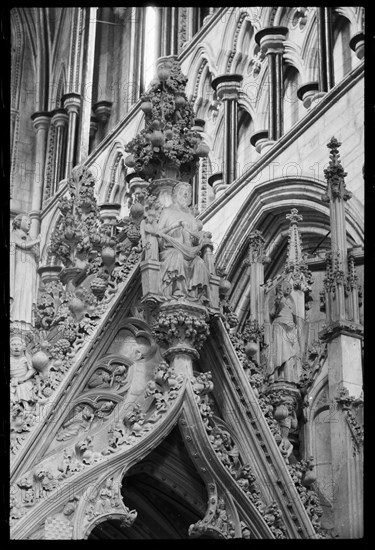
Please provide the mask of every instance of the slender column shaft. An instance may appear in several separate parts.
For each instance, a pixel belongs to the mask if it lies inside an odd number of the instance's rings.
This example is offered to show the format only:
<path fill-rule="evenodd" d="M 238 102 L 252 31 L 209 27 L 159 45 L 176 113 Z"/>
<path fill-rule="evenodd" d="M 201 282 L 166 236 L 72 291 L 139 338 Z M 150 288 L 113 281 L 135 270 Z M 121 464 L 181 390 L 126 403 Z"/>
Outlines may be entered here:
<path fill-rule="evenodd" d="M 82 163 L 87 157 L 89 153 L 90 127 L 91 122 L 92 100 L 94 65 L 94 58 L 95 48 L 97 8 L 88 8 L 85 14 L 85 35 L 84 39 L 85 51 L 83 71 L 83 79 L 84 85 L 83 90 L 83 99 L 81 107 L 79 126 L 79 137 L 77 147 L 77 163 Z"/>
<path fill-rule="evenodd" d="M 136 86 L 139 85 L 137 97 L 134 97 L 134 102 L 138 99 L 139 95 L 144 92 L 144 83 L 143 79 L 144 67 L 144 49 L 145 21 L 144 8 L 138 8 L 137 15 L 137 19 L 136 38 L 137 36 L 136 53 L 135 62 L 137 67 L 135 80 Z"/>
<path fill-rule="evenodd" d="M 64 178 L 69 177 L 70 172 L 74 165 L 76 149 L 76 136 L 78 119 L 79 109 L 81 103 L 81 99 L 79 94 L 73 93 L 69 93 L 71 94 L 66 94 L 63 98 L 65 108 L 68 113 L 69 119 L 68 123 L 67 144 L 66 162 Z"/>
<path fill-rule="evenodd" d="M 38 213 L 38 215 L 33 216 L 30 231 L 31 237 L 36 237 L 40 231 L 40 221 L 39 217 L 42 206 L 43 193 L 44 173 L 48 129 L 50 122 L 50 113 L 39 112 L 32 115 L 32 117 L 34 130 L 36 131 L 36 168 L 34 176 L 32 195 L 32 203 L 31 208 L 32 212 Z"/>
<path fill-rule="evenodd" d="M 276 77 L 275 56 L 274 52 L 268 55 L 268 67 L 269 101 L 269 139 L 273 140 L 277 140 L 277 131 L 276 108 Z"/>
<path fill-rule="evenodd" d="M 283 72 L 282 67 L 284 43 L 288 34 L 288 27 L 267 27 L 258 31 L 255 36 L 255 40 L 263 52 L 267 55 L 268 63 L 269 104 L 269 125 L 268 138 L 273 141 L 279 139 L 283 134 Z"/>
<path fill-rule="evenodd" d="M 64 109 L 58 109 L 53 115 L 52 120 L 52 124 L 56 127 L 55 142 L 55 156 L 54 169 L 53 182 L 52 195 L 57 191 L 58 185 L 64 174 L 64 165 L 63 167 L 65 148 L 65 129 L 68 123 L 69 118 Z"/>
<path fill-rule="evenodd" d="M 212 83 L 213 88 L 216 90 L 218 98 L 223 100 L 224 106 L 224 127 L 223 150 L 223 176 L 225 184 L 230 184 L 236 179 L 237 173 L 236 167 L 237 161 L 237 141 L 238 95 L 243 75 L 229 74 L 216 77 Z"/>
<path fill-rule="evenodd" d="M 332 12 L 331 7 L 324 7 L 325 37 L 327 48 L 327 79 L 328 89 L 334 88 L 334 76 L 333 55 L 333 51 L 332 18 Z"/>
<path fill-rule="evenodd" d="M 275 55 L 275 108 L 276 130 L 276 139 L 279 139 L 283 134 L 283 84 L 282 61 L 282 53 L 278 51 Z"/>
<path fill-rule="evenodd" d="M 317 25 L 318 35 L 319 57 L 319 91 L 326 92 L 334 86 L 333 55 L 333 42 L 332 33 L 331 12 L 330 8 L 324 7 L 319 7 L 317 10 Z"/>

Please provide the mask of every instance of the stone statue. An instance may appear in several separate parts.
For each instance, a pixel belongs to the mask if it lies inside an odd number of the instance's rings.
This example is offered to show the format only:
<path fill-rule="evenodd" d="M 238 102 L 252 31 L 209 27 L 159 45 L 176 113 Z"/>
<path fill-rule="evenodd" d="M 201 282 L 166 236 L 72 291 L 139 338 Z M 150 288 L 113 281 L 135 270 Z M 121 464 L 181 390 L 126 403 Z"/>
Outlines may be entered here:
<path fill-rule="evenodd" d="M 92 424 L 94 420 L 95 415 L 93 409 L 86 405 L 85 406 L 79 405 L 74 412 L 74 416 L 66 421 L 62 426 L 62 429 L 58 433 L 56 437 L 57 441 L 64 441 L 69 439 L 77 435 L 83 431 L 88 431 Z"/>
<path fill-rule="evenodd" d="M 39 249 L 40 235 L 35 240 L 28 237 L 31 221 L 27 215 L 21 214 L 16 216 L 13 222 L 13 230 L 10 237 L 11 248 L 10 267 L 10 297 L 11 301 L 10 310 L 10 317 L 11 321 L 26 323 L 32 325 L 33 306 L 36 300 L 37 263 L 39 258 Z"/>
<path fill-rule="evenodd" d="M 26 346 L 21 337 L 16 335 L 11 338 L 10 343 L 10 376 L 11 380 L 10 384 L 11 390 L 11 401 L 14 403 L 21 403 L 25 409 L 29 409 L 36 400 L 33 383 L 31 379 L 36 373 L 36 372 L 32 366 L 31 359 L 26 356 Z"/>
<path fill-rule="evenodd" d="M 143 219 L 140 225 L 140 230 L 143 244 L 144 248 L 144 256 L 146 260 L 158 260 L 159 256 L 159 250 L 157 236 L 157 214 L 155 209 L 149 209 L 147 213 L 147 217 Z"/>
<path fill-rule="evenodd" d="M 296 319 L 296 311 L 294 301 L 291 295 L 291 284 L 285 281 L 277 286 L 276 295 L 273 308 L 270 312 L 272 323 L 270 347 L 271 352 L 268 367 L 269 382 L 282 381 L 294 383 L 298 383 L 301 372 L 301 354 Z"/>
<path fill-rule="evenodd" d="M 189 207 L 191 200 L 191 185 L 180 181 L 173 189 L 172 196 L 172 204 L 164 209 L 161 213 L 157 227 L 157 233 L 159 245 L 159 259 L 161 263 L 160 277 L 162 294 L 169 299 L 173 297 L 183 297 L 193 300 L 208 302 L 210 285 L 209 281 L 210 273 L 200 254 L 205 234 L 202 230 L 203 224 L 193 216 Z"/>

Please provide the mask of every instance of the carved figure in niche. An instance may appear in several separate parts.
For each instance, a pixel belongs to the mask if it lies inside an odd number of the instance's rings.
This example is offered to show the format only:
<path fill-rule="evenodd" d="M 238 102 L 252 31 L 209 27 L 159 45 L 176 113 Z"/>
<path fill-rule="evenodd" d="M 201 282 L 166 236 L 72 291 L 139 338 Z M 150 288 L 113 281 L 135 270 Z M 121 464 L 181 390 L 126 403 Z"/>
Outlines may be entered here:
<path fill-rule="evenodd" d="M 144 247 L 144 256 L 145 260 L 159 260 L 159 249 L 157 235 L 157 212 L 152 208 L 147 211 L 147 215 L 145 219 L 143 219 L 140 225 L 140 229 L 142 240 Z"/>
<path fill-rule="evenodd" d="M 172 198 L 172 204 L 168 207 L 164 208 L 160 216 L 157 228 L 157 235 L 159 239 L 159 244 L 161 268 L 160 274 L 161 280 L 161 291 L 164 296 L 169 299 L 173 297 L 183 297 L 193 300 L 209 301 L 209 270 L 200 254 L 205 234 L 202 230 L 203 224 L 193 216 L 189 208 L 191 201 L 191 187 L 188 183 L 180 182 L 173 187 Z"/>
<path fill-rule="evenodd" d="M 271 346 L 271 353 L 268 367 L 269 383 L 279 380 L 294 383 L 298 383 L 301 372 L 301 356 L 297 326 L 296 321 L 296 312 L 294 300 L 291 296 L 291 284 L 285 281 L 277 286 L 276 295 L 273 308 L 270 312 L 270 316 L 272 321 Z"/>
<path fill-rule="evenodd" d="M 65 422 L 62 426 L 62 430 L 57 434 L 56 439 L 59 441 L 64 441 L 79 434 L 80 432 L 84 431 L 88 431 L 92 424 L 95 416 L 94 412 L 92 408 L 86 405 L 81 405 L 76 408 L 74 416 Z"/>
<path fill-rule="evenodd" d="M 215 522 L 215 526 L 225 534 L 227 533 L 228 527 L 228 518 L 227 513 L 225 507 L 225 503 L 223 499 L 219 498 L 217 506 L 216 515 L 217 518 Z"/>
<path fill-rule="evenodd" d="M 27 215 L 21 214 L 16 216 L 13 222 L 13 229 L 10 236 L 11 249 L 10 262 L 10 320 L 30 324 L 32 324 L 33 318 L 33 310 L 36 300 L 37 270 L 37 263 L 39 259 L 39 251 L 40 235 L 35 240 L 28 237 L 31 221 Z"/>
<path fill-rule="evenodd" d="M 87 387 L 91 389 L 99 387 L 101 388 L 105 388 L 110 387 L 112 378 L 110 373 L 107 371 L 103 369 L 98 369 L 93 375 L 88 382 Z"/>
<path fill-rule="evenodd" d="M 11 402 L 15 404 L 20 403 L 26 409 L 30 409 L 36 400 L 33 383 L 31 379 L 36 373 L 35 369 L 32 366 L 31 359 L 26 354 L 26 346 L 23 340 L 20 336 L 13 336 L 10 341 L 10 374 L 11 380 L 10 384 L 11 390 Z"/>
<path fill-rule="evenodd" d="M 92 406 L 84 405 L 79 405 L 76 407 L 76 411 L 73 417 L 67 420 L 62 426 L 62 430 L 57 434 L 56 439 L 59 441 L 64 441 L 73 437 L 84 431 L 88 431 L 95 424 L 96 426 L 104 421 L 104 420 L 112 411 L 115 406 L 114 401 L 106 401 L 100 404 Z"/>

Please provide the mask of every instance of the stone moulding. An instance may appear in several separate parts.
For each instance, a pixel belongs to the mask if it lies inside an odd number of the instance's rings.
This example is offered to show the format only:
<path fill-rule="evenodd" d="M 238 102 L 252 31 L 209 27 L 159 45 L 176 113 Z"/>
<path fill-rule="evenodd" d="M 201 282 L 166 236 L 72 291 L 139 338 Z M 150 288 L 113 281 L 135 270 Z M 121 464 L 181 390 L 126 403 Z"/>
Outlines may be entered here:
<path fill-rule="evenodd" d="M 221 391 L 224 395 L 223 406 L 231 410 L 237 410 L 236 416 L 229 415 L 226 422 L 235 430 L 241 439 L 243 452 L 253 460 L 263 472 L 267 472 L 267 478 L 271 476 L 267 482 L 274 487 L 273 494 L 285 521 L 289 538 L 316 538 L 317 536 L 291 477 L 272 433 L 264 417 L 256 396 L 237 357 L 236 353 L 221 320 L 217 320 L 211 327 L 212 336 L 219 344 L 216 349 L 210 347 L 210 354 L 202 353 L 202 360 L 211 369 L 216 391 Z M 224 371 L 221 367 L 219 374 L 217 364 L 225 365 Z M 230 393 L 223 388 L 232 387 Z M 239 398 L 242 406 L 236 406 Z"/>
<path fill-rule="evenodd" d="M 252 526 L 252 530 L 254 534 L 254 538 L 265 538 L 272 539 L 273 536 L 271 531 L 256 508 L 248 499 L 220 460 L 209 442 L 203 422 L 200 414 L 191 383 L 188 383 L 186 397 L 183 408 L 183 412 L 179 422 L 179 427 L 188 451 L 200 475 L 208 487 L 208 494 L 210 492 L 208 484 L 214 482 L 220 492 L 226 495 L 227 503 L 229 507 L 231 498 L 235 499 L 237 505 L 231 504 L 237 511 L 236 516 L 232 511 L 233 517 L 238 517 L 238 513 Z M 240 526 L 238 521 L 235 525 L 235 537 L 240 536 Z M 191 426 L 198 428 L 193 430 Z"/>
<path fill-rule="evenodd" d="M 186 386 L 185 381 L 179 390 L 178 396 L 166 413 L 163 421 L 156 424 L 153 430 L 148 432 L 131 447 L 103 457 L 102 460 L 87 467 L 73 476 L 73 478 L 69 478 L 58 487 L 52 491 L 48 498 L 41 500 L 37 505 L 30 509 L 29 513 L 18 520 L 11 532 L 11 539 L 25 539 L 43 519 L 55 514 L 68 499 L 72 497 L 72 493 L 79 498 L 74 528 L 73 538 L 85 538 L 86 534 L 82 530 L 82 519 L 87 503 L 87 499 L 83 498 L 85 492 L 91 487 L 97 487 L 109 477 L 114 476 L 119 483 L 128 470 L 148 454 L 168 435 L 178 420 L 184 398 Z M 105 476 L 99 477 L 103 470 L 105 464 Z M 114 512 L 108 512 L 109 516 Z"/>

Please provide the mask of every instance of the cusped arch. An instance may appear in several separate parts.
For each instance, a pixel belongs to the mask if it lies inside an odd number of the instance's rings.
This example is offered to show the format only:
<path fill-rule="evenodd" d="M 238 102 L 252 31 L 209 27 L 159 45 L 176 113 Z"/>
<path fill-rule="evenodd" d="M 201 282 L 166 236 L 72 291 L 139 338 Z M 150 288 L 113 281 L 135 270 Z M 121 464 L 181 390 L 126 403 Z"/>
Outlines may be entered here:
<path fill-rule="evenodd" d="M 351 29 L 351 33 L 352 35 L 362 30 L 362 16 L 361 12 L 357 11 L 355 7 L 345 6 L 340 6 L 338 7 L 334 7 L 333 10 L 340 15 L 344 17 L 350 21 Z"/>
<path fill-rule="evenodd" d="M 230 13 L 224 29 L 222 46 L 219 54 L 217 63 L 218 69 L 218 74 L 225 74 L 231 72 L 231 65 L 235 54 L 237 50 L 237 44 L 240 30 L 243 22 L 246 18 L 248 14 L 246 8 L 238 8 L 232 10 Z"/>
<path fill-rule="evenodd" d="M 244 11 L 243 16 L 239 21 L 240 26 L 237 39 L 237 47 L 231 65 L 230 72 L 234 74 L 243 74 L 246 66 L 250 59 L 251 53 L 251 49 L 250 45 L 254 42 L 254 35 L 255 33 L 254 28 L 251 23 Z"/>
<path fill-rule="evenodd" d="M 306 74 L 304 62 L 301 56 L 301 50 L 300 46 L 291 41 L 287 40 L 284 45 L 283 59 L 286 65 L 293 66 L 299 72 L 302 82 L 306 82 Z"/>
<path fill-rule="evenodd" d="M 199 90 L 202 85 L 202 77 L 205 67 L 207 66 L 209 71 L 212 75 L 216 75 L 217 69 L 214 60 L 215 56 L 210 45 L 206 43 L 199 43 L 190 64 L 189 73 L 189 79 L 187 85 L 187 95 L 190 100 L 195 101 L 199 94 Z"/>
<path fill-rule="evenodd" d="M 123 165 L 125 156 L 124 149 L 124 145 L 121 139 L 117 138 L 117 140 L 113 143 L 111 148 L 108 153 L 107 158 L 103 166 L 103 175 L 99 184 L 97 193 L 98 199 L 98 203 L 101 204 L 110 201 L 113 192 L 118 181 L 118 178 L 120 170 L 125 170 L 125 166 Z"/>

